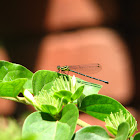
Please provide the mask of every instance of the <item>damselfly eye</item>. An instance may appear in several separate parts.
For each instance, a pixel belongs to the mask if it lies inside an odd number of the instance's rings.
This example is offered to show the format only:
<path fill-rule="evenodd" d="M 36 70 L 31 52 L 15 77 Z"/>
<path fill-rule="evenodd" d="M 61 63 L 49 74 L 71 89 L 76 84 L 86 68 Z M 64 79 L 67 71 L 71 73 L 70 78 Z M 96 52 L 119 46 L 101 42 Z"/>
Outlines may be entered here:
<path fill-rule="evenodd" d="M 60 69 L 60 66 L 57 66 L 57 69 Z"/>

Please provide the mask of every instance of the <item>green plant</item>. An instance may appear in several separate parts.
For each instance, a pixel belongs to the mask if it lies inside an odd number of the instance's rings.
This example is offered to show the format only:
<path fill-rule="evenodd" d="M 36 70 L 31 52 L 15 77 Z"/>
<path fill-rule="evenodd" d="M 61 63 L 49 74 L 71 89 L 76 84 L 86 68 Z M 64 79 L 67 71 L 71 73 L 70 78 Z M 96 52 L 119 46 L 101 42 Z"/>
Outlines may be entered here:
<path fill-rule="evenodd" d="M 133 138 L 132 136 L 137 128 L 137 123 L 134 117 L 117 101 L 109 97 L 102 95 L 98 94 L 98 92 L 102 86 L 97 84 L 90 83 L 77 78 L 62 74 L 52 71 L 46 70 L 42 70 L 38 71 L 34 74 L 23 66 L 5 61 L 0 61 L 0 97 L 29 105 L 33 105 L 36 110 L 37 111 L 31 114 L 26 118 L 22 128 L 22 139 L 42 140 L 46 139 L 53 140 L 87 140 L 85 139 L 92 140 L 110 140 L 108 139 L 122 140 L 131 139 L 138 140 L 140 136 L 140 133 L 137 133 Z M 114 137 L 109 136 L 105 129 L 99 126 L 92 126 L 86 123 L 79 119 L 79 111 L 86 113 L 98 119 L 106 122 L 106 127 L 109 131 Z M 76 132 L 75 131 L 76 125 L 82 126 L 83 128 Z M 19 93 L 23 93 L 23 97 L 18 97 Z"/>
<path fill-rule="evenodd" d="M 0 139 L 3 140 L 10 140 L 8 139 L 13 140 L 20 140 L 21 136 L 21 127 L 17 124 L 16 120 L 9 118 L 5 119 L 4 117 L 0 117 Z"/>

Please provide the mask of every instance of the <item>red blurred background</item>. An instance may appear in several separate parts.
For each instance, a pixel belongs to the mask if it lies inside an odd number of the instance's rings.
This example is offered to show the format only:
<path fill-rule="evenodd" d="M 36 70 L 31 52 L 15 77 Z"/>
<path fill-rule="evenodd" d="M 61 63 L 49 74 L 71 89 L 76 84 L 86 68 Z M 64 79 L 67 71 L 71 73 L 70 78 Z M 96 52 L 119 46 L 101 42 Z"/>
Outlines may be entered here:
<path fill-rule="evenodd" d="M 0 1 L 0 60 L 6 60 L 20 64 L 34 72 L 40 69 L 45 69 L 56 70 L 56 65 L 73 65 L 93 63 L 98 63 L 102 65 L 102 69 L 100 72 L 90 75 L 98 78 L 109 81 L 109 85 L 103 84 L 97 81 L 90 81 L 96 83 L 104 85 L 100 92 L 100 93 L 114 98 L 120 102 L 129 109 L 139 122 L 140 104 L 139 105 L 140 95 L 140 71 L 139 73 L 140 67 L 139 61 L 140 57 L 139 53 L 140 39 L 140 18 L 139 14 L 140 10 L 140 2 L 137 0 L 133 1 L 131 0 L 127 1 L 115 0 L 88 0 L 84 1 L 78 0 L 74 1 L 70 0 L 39 0 L 41 1 L 34 0 L 26 1 L 28 0 L 20 1 L 17 0 L 13 1 Z M 0 115 L 11 115 L 16 116 L 26 109 L 26 106 L 9 101 L 1 99 Z M 105 125 L 101 122 L 96 121 L 89 116 L 81 113 L 80 118 L 92 124 L 98 124 Z"/>

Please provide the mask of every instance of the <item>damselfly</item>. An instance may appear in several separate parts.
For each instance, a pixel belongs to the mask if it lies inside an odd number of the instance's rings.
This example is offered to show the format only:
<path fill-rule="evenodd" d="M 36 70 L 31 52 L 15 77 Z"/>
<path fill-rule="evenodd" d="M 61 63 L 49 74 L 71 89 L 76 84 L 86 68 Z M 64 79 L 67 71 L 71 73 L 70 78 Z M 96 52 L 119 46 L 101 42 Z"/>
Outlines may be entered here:
<path fill-rule="evenodd" d="M 100 70 L 101 68 L 100 64 L 88 64 L 84 65 L 80 65 L 66 66 L 61 66 L 63 67 L 57 66 L 58 71 L 65 72 L 66 71 L 70 71 L 83 76 L 93 79 L 103 82 L 107 84 L 110 82 L 106 81 L 90 76 L 87 75 L 82 73 L 82 70 L 84 72 L 85 71 L 87 73 L 93 73 L 93 71 L 96 72 Z M 81 72 L 78 72 L 79 71 Z"/>

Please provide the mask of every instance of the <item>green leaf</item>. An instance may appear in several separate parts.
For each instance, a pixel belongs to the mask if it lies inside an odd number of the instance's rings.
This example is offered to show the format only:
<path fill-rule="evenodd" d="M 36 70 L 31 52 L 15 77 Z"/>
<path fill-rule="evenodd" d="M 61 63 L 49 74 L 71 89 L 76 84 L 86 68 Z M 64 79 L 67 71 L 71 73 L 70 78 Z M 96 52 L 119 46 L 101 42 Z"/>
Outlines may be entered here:
<path fill-rule="evenodd" d="M 121 111 L 120 110 L 120 109 L 124 112 L 126 112 L 126 110 L 119 102 L 114 99 L 111 98 L 107 96 L 97 94 L 93 94 L 93 95 L 86 96 L 82 101 L 81 105 L 79 109 L 79 110 L 88 114 L 100 120 L 105 121 L 104 119 L 111 114 L 111 112 L 113 113 Z"/>
<path fill-rule="evenodd" d="M 83 92 L 84 95 L 86 96 L 94 94 L 98 94 L 99 90 L 103 87 L 101 85 L 97 84 L 96 84 L 82 80 L 78 78 L 77 77 L 77 82 L 85 85 Z"/>
<path fill-rule="evenodd" d="M 126 122 L 124 122 L 120 124 L 118 128 L 117 136 L 116 136 L 115 140 L 127 140 L 129 132 L 129 124 Z"/>
<path fill-rule="evenodd" d="M 134 140 L 140 140 L 140 132 L 138 133 L 134 136 Z"/>
<path fill-rule="evenodd" d="M 81 106 L 81 104 L 83 100 L 85 97 L 85 95 L 83 93 L 77 100 L 77 107 L 80 108 Z"/>
<path fill-rule="evenodd" d="M 59 92 L 55 92 L 53 96 L 57 99 L 57 98 L 61 98 L 59 99 L 63 98 L 63 102 L 66 104 L 71 101 L 71 99 L 72 93 L 70 91 L 64 90 L 60 90 Z"/>
<path fill-rule="evenodd" d="M 103 87 L 101 85 L 92 83 L 82 80 L 78 78 L 77 77 L 77 82 L 82 83 L 80 84 L 84 84 L 84 88 L 83 93 L 77 100 L 77 104 L 79 108 L 80 108 L 82 101 L 85 97 L 93 94 L 98 94 L 99 90 Z"/>
<path fill-rule="evenodd" d="M 70 131 L 69 138 L 71 139 L 75 130 L 76 126 L 76 123 L 79 116 L 79 112 L 77 108 L 74 104 L 69 104 L 65 106 L 64 107 L 62 111 L 62 116 L 60 120 L 59 119 L 60 122 L 68 124 L 70 127 Z"/>
<path fill-rule="evenodd" d="M 37 140 L 37 137 L 35 135 L 32 135 L 28 136 L 29 137 L 18 139 L 21 140 Z"/>
<path fill-rule="evenodd" d="M 41 105 L 41 107 L 42 111 L 53 115 L 57 114 L 58 112 L 57 108 L 51 105 L 43 104 L 45 105 Z"/>
<path fill-rule="evenodd" d="M 7 82 L 23 78 L 24 79 L 26 78 L 27 80 L 23 87 L 24 89 L 28 89 L 28 90 L 32 91 L 32 82 L 31 84 L 33 73 L 26 68 L 18 64 L 11 63 L 6 61 L 0 61 L 0 81 L 3 82 Z"/>
<path fill-rule="evenodd" d="M 18 95 L 23 87 L 23 86 L 27 80 L 26 78 L 21 78 L 23 79 L 18 79 L 11 81 L 5 82 L 1 82 L 0 85 L 0 97 L 14 97 L 18 96 Z"/>
<path fill-rule="evenodd" d="M 40 70 L 36 72 L 33 76 L 33 91 L 34 95 L 38 95 L 39 94 L 39 90 L 40 91 L 45 87 L 43 86 L 47 86 L 45 85 L 48 84 L 53 81 L 57 78 L 59 77 L 57 76 L 61 75 L 59 73 L 47 70 Z M 49 87 L 51 88 L 50 84 Z"/>
<path fill-rule="evenodd" d="M 27 117 L 24 123 L 22 131 L 22 137 L 25 138 L 29 136 L 35 136 L 38 138 L 35 140 L 42 140 L 46 139 L 51 140 L 68 140 L 69 138 L 69 136 L 70 128 L 68 124 L 57 121 L 56 121 L 48 114 L 40 112 L 35 112 L 33 113 Z"/>
<path fill-rule="evenodd" d="M 131 135 L 130 140 L 134 140 L 134 136 L 133 138 Z M 135 139 L 138 140 L 140 139 Z"/>
<path fill-rule="evenodd" d="M 21 128 L 17 122 L 16 120 L 9 118 L 4 117 L 0 117 L 0 139 L 3 140 L 10 140 L 8 139 L 13 140 L 21 140 Z"/>
<path fill-rule="evenodd" d="M 41 93 L 44 89 L 47 93 L 50 93 L 50 89 L 51 89 L 54 83 L 53 81 L 51 82 L 50 82 L 44 85 L 42 89 L 41 88 Z"/>
<path fill-rule="evenodd" d="M 74 139 L 75 140 L 109 140 L 109 137 L 106 131 L 102 127 L 98 126 L 89 126 L 85 127 L 76 132 Z"/>
<path fill-rule="evenodd" d="M 117 129 L 114 128 L 109 126 L 106 126 L 107 130 L 112 134 L 115 136 L 117 135 Z M 114 123 L 115 123 L 115 122 L 114 121 Z"/>
<path fill-rule="evenodd" d="M 82 95 L 84 88 L 84 86 L 80 86 L 76 91 L 71 97 L 72 101 L 76 100 L 77 99 Z"/>

